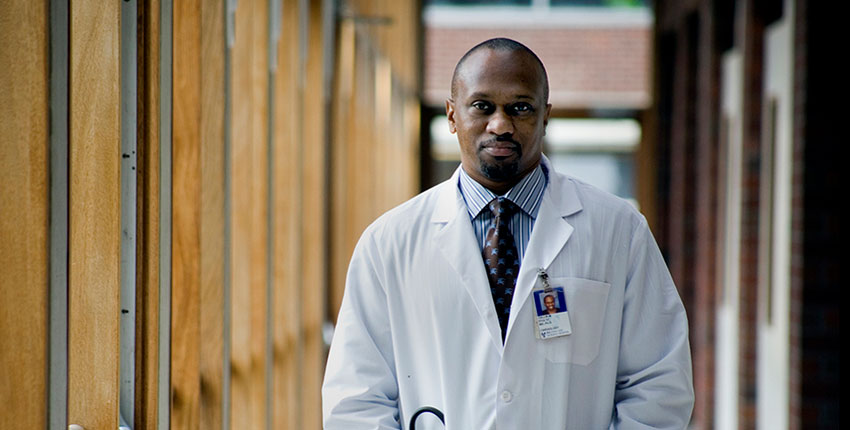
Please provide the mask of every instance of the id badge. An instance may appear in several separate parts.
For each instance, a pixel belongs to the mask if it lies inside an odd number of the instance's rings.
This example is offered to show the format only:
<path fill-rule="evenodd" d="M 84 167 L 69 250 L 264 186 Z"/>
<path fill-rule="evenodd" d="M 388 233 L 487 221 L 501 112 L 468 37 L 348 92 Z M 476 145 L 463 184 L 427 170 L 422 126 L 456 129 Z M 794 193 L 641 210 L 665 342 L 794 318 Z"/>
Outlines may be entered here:
<path fill-rule="evenodd" d="M 535 333 L 538 339 L 549 339 L 562 336 L 570 335 L 572 331 L 570 322 L 568 305 L 566 300 L 563 286 L 550 286 L 548 275 L 541 268 L 538 273 L 540 282 L 537 287 L 533 292 L 533 298 L 535 305 Z"/>

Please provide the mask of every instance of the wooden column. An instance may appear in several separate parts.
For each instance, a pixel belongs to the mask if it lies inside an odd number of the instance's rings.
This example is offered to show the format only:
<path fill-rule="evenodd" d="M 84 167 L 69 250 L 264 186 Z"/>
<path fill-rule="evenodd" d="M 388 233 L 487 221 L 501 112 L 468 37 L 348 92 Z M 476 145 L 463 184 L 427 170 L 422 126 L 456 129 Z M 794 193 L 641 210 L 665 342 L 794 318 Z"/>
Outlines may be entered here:
<path fill-rule="evenodd" d="M 323 48 L 324 42 L 322 0 L 309 0 L 308 42 L 304 97 L 302 103 L 304 115 L 302 206 L 303 231 L 301 244 L 302 262 L 302 296 L 301 308 L 304 349 L 303 367 L 301 373 L 303 408 L 303 429 L 316 429 L 322 427 L 320 390 L 326 356 L 322 336 L 322 326 L 324 322 L 327 285 L 326 220 L 325 216 L 329 206 L 326 188 L 328 169 L 325 156 L 327 150 L 325 105 Z"/>
<path fill-rule="evenodd" d="M 300 155 L 303 148 L 301 141 L 303 113 L 297 101 L 301 99 L 299 46 L 301 42 L 299 24 L 299 1 L 283 1 L 282 31 L 277 49 L 277 67 L 274 79 L 274 108 L 272 146 L 273 155 L 271 176 L 273 191 L 270 204 L 274 215 L 272 221 L 272 282 L 273 294 L 272 325 L 273 329 L 272 398 L 272 429 L 302 430 L 302 398 L 299 387 L 303 343 L 301 337 L 301 283 L 302 277 L 300 260 L 301 211 L 300 206 L 301 198 Z"/>
<path fill-rule="evenodd" d="M 231 384 L 230 401 L 231 415 L 230 428 L 251 429 L 250 401 L 251 337 L 251 270 L 252 266 L 251 241 L 251 182 L 253 129 L 251 125 L 252 110 L 251 71 L 252 60 L 251 35 L 253 5 L 252 1 L 241 1 L 235 13 L 235 40 L 231 50 L 231 63 L 230 67 L 231 83 L 230 95 L 231 103 L 231 187 L 230 191 L 232 202 L 230 217 L 232 226 L 231 249 L 231 367 Z"/>
<path fill-rule="evenodd" d="M 334 323 L 341 303 L 348 266 L 357 237 L 352 226 L 355 221 L 351 208 L 354 198 L 349 192 L 349 185 L 357 178 L 349 174 L 349 157 L 357 153 L 353 136 L 354 121 L 353 116 L 357 109 L 353 102 L 353 90 L 355 74 L 355 26 L 352 20 L 343 20 L 339 28 L 338 39 L 338 54 L 337 58 L 334 94 L 334 131 L 331 150 L 332 194 L 332 201 L 330 230 L 331 236 L 331 271 L 329 281 L 329 312 Z"/>
<path fill-rule="evenodd" d="M 224 78 L 225 64 L 224 4 L 215 0 L 202 0 L 200 8 L 201 22 L 200 80 L 201 84 L 200 101 L 200 206 L 201 210 L 200 229 L 200 339 L 200 373 L 200 429 L 222 429 L 223 409 L 223 373 L 226 367 L 224 361 L 224 250 L 226 245 L 224 204 L 225 196 L 225 115 L 226 95 Z"/>
<path fill-rule="evenodd" d="M 268 228 L 268 185 L 269 181 L 268 168 L 268 76 L 269 72 L 268 61 L 268 0 L 250 0 L 253 8 L 250 24 L 251 73 L 250 90 L 252 94 L 251 109 L 250 189 L 251 203 L 249 208 L 243 208 L 250 211 L 250 244 L 251 248 L 250 289 L 250 376 L 251 428 L 267 428 L 268 424 L 267 409 L 267 388 L 271 376 L 267 374 L 267 339 L 269 315 L 267 309 L 269 300 L 268 289 L 268 249 L 269 245 Z"/>
<path fill-rule="evenodd" d="M 235 41 L 231 56 L 231 164 L 232 180 L 230 193 L 232 197 L 231 288 L 232 293 L 231 312 L 232 317 L 231 336 L 231 428 L 264 428 L 267 421 L 266 397 L 268 380 L 266 373 L 268 311 L 267 259 L 268 245 L 268 170 L 267 166 L 268 142 L 268 63 L 267 46 L 268 28 L 267 1 L 261 0 L 240 1 L 235 16 Z"/>
<path fill-rule="evenodd" d="M 200 219 L 201 193 L 200 127 L 201 37 L 200 0 L 175 2 L 173 19 L 172 168 L 172 241 L 171 282 L 172 297 L 171 316 L 171 428 L 176 429 L 198 429 L 200 422 L 200 353 L 202 341 L 200 334 Z"/>
<path fill-rule="evenodd" d="M 119 41 L 120 3 L 85 0 L 73 0 L 70 4 L 70 139 L 69 291 L 68 414 L 69 424 L 77 424 L 89 429 L 114 429 L 118 424 L 120 286 L 119 281 L 120 253 L 120 103 Z"/>
<path fill-rule="evenodd" d="M 47 419 L 48 228 L 48 16 L 47 3 L 18 0 L 0 2 L 0 91 L 3 101 L 0 105 L 0 171 L 3 179 L 0 188 L 0 301 L 0 411 L 0 428 L 46 428 Z"/>

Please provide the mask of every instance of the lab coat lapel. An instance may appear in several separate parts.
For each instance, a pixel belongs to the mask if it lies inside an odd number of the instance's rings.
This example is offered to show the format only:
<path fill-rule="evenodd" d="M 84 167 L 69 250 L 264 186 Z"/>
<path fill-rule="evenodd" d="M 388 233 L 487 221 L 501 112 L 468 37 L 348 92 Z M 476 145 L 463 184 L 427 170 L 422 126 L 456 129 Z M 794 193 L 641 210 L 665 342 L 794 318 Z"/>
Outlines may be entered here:
<path fill-rule="evenodd" d="M 467 292 L 472 298 L 478 311 L 486 326 L 496 349 L 501 353 L 502 349 L 501 331 L 495 314 L 495 310 L 484 266 L 480 248 L 477 243 L 465 204 L 457 186 L 457 170 L 450 180 L 442 184 L 439 193 L 437 204 L 432 217 L 432 222 L 442 225 L 439 230 L 434 236 L 435 247 L 443 253 L 447 261 L 454 269 Z"/>
<path fill-rule="evenodd" d="M 581 206 L 574 184 L 563 176 L 556 175 L 544 157 L 544 161 L 549 169 L 549 175 L 550 181 L 544 193 L 535 223 L 523 259 L 515 293 L 506 341 L 515 322 L 514 320 L 532 291 L 538 277 L 538 269 L 542 268 L 547 269 L 566 244 L 574 229 L 567 221 L 566 217 L 581 210 Z"/>

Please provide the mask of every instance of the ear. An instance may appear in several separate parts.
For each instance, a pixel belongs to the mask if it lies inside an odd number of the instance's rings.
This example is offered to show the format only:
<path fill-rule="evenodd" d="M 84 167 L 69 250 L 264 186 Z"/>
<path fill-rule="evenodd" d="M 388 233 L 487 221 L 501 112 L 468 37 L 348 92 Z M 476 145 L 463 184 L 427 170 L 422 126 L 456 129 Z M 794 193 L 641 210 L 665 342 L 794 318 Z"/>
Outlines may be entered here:
<path fill-rule="evenodd" d="M 543 124 L 544 122 L 544 137 L 546 134 L 546 127 L 548 124 L 549 118 L 551 113 L 551 109 L 552 105 L 547 103 L 544 115 Z"/>
<path fill-rule="evenodd" d="M 455 112 L 453 101 L 450 99 L 446 99 L 446 113 L 448 121 L 450 133 L 455 134 L 457 130 L 454 116 Z"/>

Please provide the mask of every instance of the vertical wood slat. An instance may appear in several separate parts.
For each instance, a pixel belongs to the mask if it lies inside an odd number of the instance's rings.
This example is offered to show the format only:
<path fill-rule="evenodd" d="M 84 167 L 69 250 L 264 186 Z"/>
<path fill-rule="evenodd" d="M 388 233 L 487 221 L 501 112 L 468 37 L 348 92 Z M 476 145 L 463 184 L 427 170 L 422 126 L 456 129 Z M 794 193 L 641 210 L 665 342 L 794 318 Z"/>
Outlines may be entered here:
<path fill-rule="evenodd" d="M 159 57 L 160 5 L 158 0 L 139 2 L 140 23 L 138 93 L 139 112 L 138 161 L 139 179 L 137 183 L 139 198 L 137 202 L 137 285 L 136 360 L 135 422 L 133 428 L 154 428 L 157 421 L 159 350 L 159 296 L 160 274 L 159 270 L 160 186 L 159 163 L 160 157 L 160 90 L 159 81 L 160 61 Z"/>
<path fill-rule="evenodd" d="M 223 383 L 224 263 L 225 232 L 224 227 L 224 194 L 225 190 L 224 165 L 224 145 L 225 95 L 224 72 L 225 62 L 224 7 L 219 1 L 202 0 L 200 12 L 201 16 L 201 96 L 200 100 L 201 192 L 200 267 L 201 271 L 200 298 L 200 333 L 203 340 L 200 344 L 200 429 L 222 429 Z"/>
<path fill-rule="evenodd" d="M 277 55 L 278 64 L 275 75 L 273 157 L 273 193 L 272 197 L 273 225 L 272 259 L 274 263 L 272 284 L 273 288 L 273 331 L 272 396 L 273 412 L 272 429 L 297 430 L 304 428 L 301 422 L 302 401 L 298 384 L 300 371 L 301 340 L 300 293 L 299 237 L 300 233 L 300 178 L 298 174 L 301 128 L 300 109 L 291 109 L 293 100 L 299 100 L 298 76 L 299 72 L 299 1 L 285 1 L 283 5 L 282 32 Z"/>
<path fill-rule="evenodd" d="M 47 2 L 0 1 L 0 92 L 4 101 L 0 104 L 0 173 L 2 180 L 0 191 L 0 377 L 0 428 L 45 428 L 47 420 L 47 394 L 48 226 L 48 16 Z"/>
<path fill-rule="evenodd" d="M 120 2 L 73 0 L 70 7 L 70 117 L 69 314 L 69 377 L 68 412 L 69 424 L 78 424 L 89 429 L 108 429 L 116 427 L 118 421 L 119 353 L 120 187 L 120 98 L 119 45 Z"/>
<path fill-rule="evenodd" d="M 198 429 L 200 421 L 200 297 L 200 145 L 200 51 L 201 45 L 199 0 L 175 2 L 173 18 L 173 80 L 172 185 L 172 256 L 171 357 L 171 429 Z"/>
<path fill-rule="evenodd" d="M 253 3 L 246 1 L 238 2 L 234 20 L 235 32 L 234 43 L 231 49 L 231 167 L 231 227 L 231 332 L 231 386 L 230 399 L 231 417 L 230 428 L 251 429 L 250 404 L 250 331 L 251 233 L 250 205 L 251 201 L 251 144 L 252 140 L 251 109 L 252 94 L 250 90 L 251 64 L 250 34 Z"/>
<path fill-rule="evenodd" d="M 267 386 L 269 382 L 267 373 L 268 319 L 268 243 L 268 143 L 268 78 L 269 74 L 268 59 L 268 0 L 251 0 L 253 4 L 251 18 L 251 74 L 250 89 L 252 93 L 251 108 L 251 167 L 250 191 L 251 195 L 250 216 L 251 221 L 250 242 L 251 246 L 250 309 L 245 311 L 250 312 L 250 378 L 251 428 L 267 428 Z"/>
<path fill-rule="evenodd" d="M 332 320 L 336 324 L 336 316 L 342 300 L 347 270 L 353 247 L 357 238 L 353 237 L 351 225 L 354 218 L 350 212 L 350 206 L 354 200 L 347 190 L 347 184 L 354 179 L 349 177 L 349 154 L 357 154 L 357 148 L 353 147 L 354 141 L 352 131 L 354 123 L 352 114 L 357 111 L 352 96 L 354 79 L 355 45 L 355 26 L 351 20 L 346 20 L 341 23 L 338 35 L 338 54 L 337 58 L 334 94 L 334 122 L 335 126 L 333 136 L 331 166 L 330 171 L 334 172 L 331 186 L 332 200 L 330 233 L 332 237 L 331 242 L 331 262 L 329 284 L 329 303 Z"/>
<path fill-rule="evenodd" d="M 250 149 L 250 112 L 247 108 L 250 104 L 250 94 L 247 90 L 245 66 L 250 67 L 250 50 L 245 48 L 243 42 L 245 30 L 250 27 L 243 17 L 249 13 L 250 4 L 243 1 L 237 7 L 234 19 L 235 34 L 234 43 L 231 49 L 231 165 L 230 169 L 232 176 L 230 193 L 232 201 L 230 218 L 232 226 L 231 277 L 231 390 L 229 394 L 231 403 L 231 428 L 249 428 L 250 420 L 248 409 L 248 393 L 249 383 L 247 379 L 250 364 L 249 343 L 250 329 L 249 310 L 250 302 L 250 291 L 248 287 L 250 280 L 250 248 L 249 235 L 250 221 L 243 210 L 250 204 L 250 196 L 247 190 L 250 178 L 248 169 L 240 168 L 251 153 L 246 154 Z"/>
<path fill-rule="evenodd" d="M 303 234 L 301 246 L 302 258 L 302 335 L 304 339 L 304 356 L 302 373 L 303 429 L 316 429 L 322 427 L 321 397 L 320 391 L 325 359 L 322 331 L 325 315 L 327 273 L 325 248 L 327 232 L 325 214 L 329 207 L 325 181 L 328 173 L 326 162 L 324 87 L 323 34 L 323 6 L 321 0 L 310 0 L 307 59 L 303 105 L 304 116 L 303 167 Z"/>

